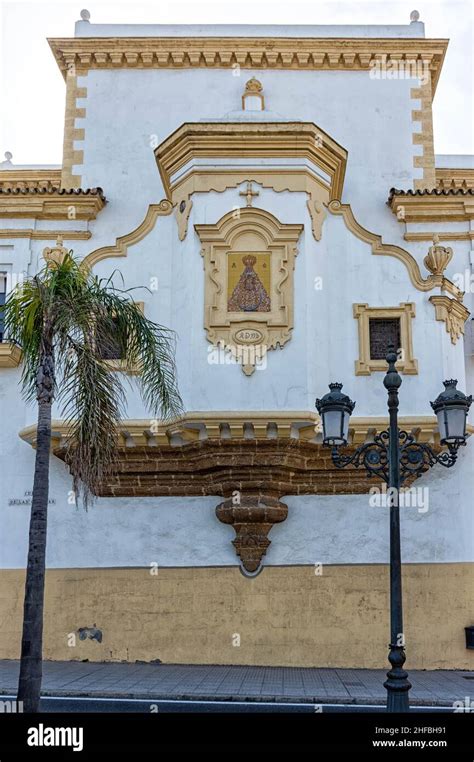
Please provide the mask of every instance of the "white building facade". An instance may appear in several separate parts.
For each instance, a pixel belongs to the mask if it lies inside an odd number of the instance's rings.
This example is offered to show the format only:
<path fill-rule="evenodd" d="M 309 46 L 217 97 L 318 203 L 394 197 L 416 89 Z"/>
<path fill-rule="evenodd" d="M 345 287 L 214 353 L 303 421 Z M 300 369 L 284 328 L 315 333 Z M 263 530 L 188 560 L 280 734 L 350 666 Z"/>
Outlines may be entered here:
<path fill-rule="evenodd" d="M 387 427 L 384 346 L 392 339 L 400 351 L 400 426 L 439 451 L 439 433 L 430 402 L 438 396 L 444 379 L 457 378 L 458 388 L 470 394 L 474 375 L 474 334 L 471 328 L 474 219 L 474 164 L 471 157 L 435 157 L 433 143 L 432 104 L 448 41 L 427 39 L 420 21 L 401 27 L 175 27 L 95 25 L 81 20 L 73 38 L 49 40 L 67 87 L 62 167 L 20 167 L 6 160 L 0 168 L 0 271 L 5 294 L 20 276 L 33 274 L 44 265 L 44 249 L 63 245 L 105 278 L 117 270 L 150 319 L 176 330 L 178 381 L 186 413 L 172 426 L 150 419 L 131 383 L 117 474 L 87 512 L 74 503 L 70 476 L 61 457 L 67 430 L 56 409 L 51 466 L 44 647 L 46 658 L 272 665 L 385 667 L 389 629 L 389 508 L 362 471 L 337 471 L 323 443 L 314 399 L 325 394 L 329 383 L 338 380 L 357 405 L 350 420 L 350 449 Z M 473 652 L 466 648 L 464 628 L 474 624 L 473 446 L 469 439 L 452 470 L 437 466 L 414 482 L 401 512 L 407 668 L 473 668 Z M 0 402 L 3 424 L 0 435 L 0 659 L 19 656 L 35 434 L 35 409 L 24 405 L 20 394 L 21 351 L 3 336 L 0 345 Z M 93 624 L 102 631 L 102 642 L 69 637 Z"/>

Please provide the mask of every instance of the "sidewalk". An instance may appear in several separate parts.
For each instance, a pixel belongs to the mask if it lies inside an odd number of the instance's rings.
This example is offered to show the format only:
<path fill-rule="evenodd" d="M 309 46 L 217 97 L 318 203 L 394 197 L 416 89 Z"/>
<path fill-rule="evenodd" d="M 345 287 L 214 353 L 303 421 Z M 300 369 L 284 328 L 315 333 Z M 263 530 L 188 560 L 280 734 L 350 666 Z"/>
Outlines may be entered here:
<path fill-rule="evenodd" d="M 282 701 L 314 703 L 385 704 L 386 692 L 383 686 L 386 670 L 194 665 L 179 665 L 135 663 L 72 662 L 44 662 L 42 695 L 66 696 L 144 698 L 187 700 Z M 441 670 L 431 671 L 413 670 L 408 677 L 413 685 L 409 698 L 413 705 L 452 706 L 454 701 L 474 700 L 474 672 Z M 18 679 L 19 661 L 3 660 L 0 664 L 0 694 L 15 693 Z"/>

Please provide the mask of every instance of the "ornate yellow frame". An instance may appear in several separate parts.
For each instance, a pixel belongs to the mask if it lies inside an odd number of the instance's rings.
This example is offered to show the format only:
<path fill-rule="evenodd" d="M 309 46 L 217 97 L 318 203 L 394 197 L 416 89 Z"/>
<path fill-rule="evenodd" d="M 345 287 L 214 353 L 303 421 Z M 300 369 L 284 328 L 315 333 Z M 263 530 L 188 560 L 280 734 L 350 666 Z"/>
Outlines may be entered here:
<path fill-rule="evenodd" d="M 201 253 L 204 259 L 205 281 L 205 300 L 204 325 L 208 340 L 216 346 L 229 350 L 240 363 L 245 374 L 250 375 L 254 372 L 256 364 L 266 353 L 267 349 L 281 347 L 290 339 L 293 326 L 293 273 L 298 241 L 304 225 L 294 224 L 282 224 L 271 214 L 261 209 L 249 207 L 227 213 L 214 225 L 194 225 L 202 245 Z M 227 308 L 227 255 L 231 252 L 246 254 L 268 252 L 271 256 L 271 269 L 270 288 L 271 310 L 267 312 L 229 312 Z"/>
<path fill-rule="evenodd" d="M 418 374 L 418 364 L 413 354 L 411 318 L 415 317 L 415 303 L 402 303 L 397 307 L 371 307 L 363 303 L 355 303 L 353 307 L 353 315 L 358 321 L 359 345 L 359 359 L 355 361 L 355 375 L 369 375 L 375 371 L 386 371 L 387 365 L 385 359 L 371 359 L 370 354 L 370 343 L 369 322 L 371 318 L 400 318 L 400 328 L 402 357 L 397 363 L 397 369 L 404 374 L 414 375 Z"/>

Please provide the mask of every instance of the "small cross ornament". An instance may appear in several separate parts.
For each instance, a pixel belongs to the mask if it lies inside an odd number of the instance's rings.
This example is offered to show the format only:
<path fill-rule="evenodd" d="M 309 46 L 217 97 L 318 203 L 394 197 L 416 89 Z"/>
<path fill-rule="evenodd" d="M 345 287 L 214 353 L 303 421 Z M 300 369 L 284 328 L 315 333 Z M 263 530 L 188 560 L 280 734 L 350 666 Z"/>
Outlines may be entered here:
<path fill-rule="evenodd" d="M 243 191 L 238 194 L 246 198 L 246 206 L 248 207 L 252 207 L 252 198 L 257 196 L 259 195 L 259 191 L 253 191 L 252 186 L 252 182 L 247 182 L 247 186 L 246 191 Z"/>

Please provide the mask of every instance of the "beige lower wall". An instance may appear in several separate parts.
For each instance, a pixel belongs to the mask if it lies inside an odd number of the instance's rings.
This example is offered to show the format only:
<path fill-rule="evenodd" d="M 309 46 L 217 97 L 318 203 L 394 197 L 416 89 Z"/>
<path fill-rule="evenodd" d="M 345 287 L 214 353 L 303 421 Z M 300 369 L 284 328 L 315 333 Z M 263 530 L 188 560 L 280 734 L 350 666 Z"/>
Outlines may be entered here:
<path fill-rule="evenodd" d="M 267 567 L 256 579 L 244 578 L 236 567 L 159 569 L 156 577 L 147 569 L 64 569 L 47 571 L 44 652 L 45 659 L 130 660 L 161 660 L 168 663 L 200 663 L 380 668 L 387 666 L 388 620 L 388 567 L 383 565 L 351 566 L 325 566 L 320 576 L 312 566 Z M 474 623 L 474 563 L 404 565 L 404 590 L 407 656 L 407 668 L 453 668 L 474 669 L 474 651 L 465 650 L 464 626 Z M 19 658 L 24 577 L 23 570 L 0 570 L 0 658 Z M 103 631 L 103 642 L 76 640 L 76 646 L 68 646 L 68 634 L 95 623 Z M 232 645 L 239 634 L 240 646 Z"/>

